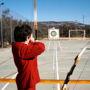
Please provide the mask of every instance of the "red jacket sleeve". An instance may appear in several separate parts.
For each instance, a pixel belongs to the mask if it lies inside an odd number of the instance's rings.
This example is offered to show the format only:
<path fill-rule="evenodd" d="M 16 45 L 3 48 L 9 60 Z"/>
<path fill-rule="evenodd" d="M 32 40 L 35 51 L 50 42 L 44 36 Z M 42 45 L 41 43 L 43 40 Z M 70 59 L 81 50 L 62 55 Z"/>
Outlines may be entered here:
<path fill-rule="evenodd" d="M 43 43 L 39 42 L 35 42 L 35 43 L 27 45 L 27 47 L 23 47 L 22 51 L 21 52 L 21 57 L 24 59 L 33 58 L 41 54 L 45 49 L 45 45 Z"/>

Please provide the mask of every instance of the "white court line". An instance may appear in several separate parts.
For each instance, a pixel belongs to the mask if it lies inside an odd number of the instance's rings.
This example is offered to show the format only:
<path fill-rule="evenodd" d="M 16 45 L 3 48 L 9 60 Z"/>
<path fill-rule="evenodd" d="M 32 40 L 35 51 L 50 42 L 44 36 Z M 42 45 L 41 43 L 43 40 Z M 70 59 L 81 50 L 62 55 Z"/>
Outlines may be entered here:
<path fill-rule="evenodd" d="M 57 80 L 59 80 L 59 73 L 58 64 L 57 51 L 57 44 L 56 47 L 56 53 L 55 51 L 56 57 L 55 56 L 56 62 L 56 72 Z M 60 84 L 57 84 L 57 90 L 60 90 Z"/>
<path fill-rule="evenodd" d="M 53 51 L 53 72 L 55 70 L 55 60 L 54 60 L 55 58 L 54 57 L 55 57 L 55 52 Z M 53 43 L 53 47 L 55 47 L 55 44 Z M 53 41 L 54 42 L 54 41 Z"/>
<path fill-rule="evenodd" d="M 83 54 L 87 47 L 84 47 L 83 49 L 78 56 L 79 57 L 81 57 L 82 53 Z"/>
<path fill-rule="evenodd" d="M 6 88 L 10 83 L 6 83 L 1 90 L 5 90 Z M 14 75 L 13 76 L 11 79 L 14 79 L 16 77 L 17 73 Z"/>
<path fill-rule="evenodd" d="M 59 44 L 60 49 L 62 49 L 60 42 L 61 41 L 58 42 Z"/>

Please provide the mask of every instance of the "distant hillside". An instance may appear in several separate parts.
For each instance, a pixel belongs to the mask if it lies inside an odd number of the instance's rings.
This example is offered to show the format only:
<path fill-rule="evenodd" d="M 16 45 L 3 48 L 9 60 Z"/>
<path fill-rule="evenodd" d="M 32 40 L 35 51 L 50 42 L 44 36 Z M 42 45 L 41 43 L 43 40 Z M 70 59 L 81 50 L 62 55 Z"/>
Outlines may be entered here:
<path fill-rule="evenodd" d="M 90 25 L 83 24 L 78 22 L 68 21 L 57 22 L 53 21 L 49 21 L 45 22 L 38 22 L 38 27 L 39 31 L 38 29 L 39 34 L 38 32 L 38 37 L 43 38 L 47 38 L 48 36 L 48 28 L 52 28 L 53 27 L 58 28 L 60 32 L 60 36 L 63 37 L 68 37 L 69 30 L 72 29 L 74 30 L 81 29 L 86 31 L 86 37 L 90 37 Z M 80 32 L 80 34 L 79 37 L 81 34 Z"/>
<path fill-rule="evenodd" d="M 82 27 L 86 25 L 78 22 L 68 21 L 57 22 L 53 21 L 49 21 L 47 22 L 38 22 L 40 26 L 53 27 L 64 26 L 62 25 L 72 26 L 70 25 L 78 26 Z"/>

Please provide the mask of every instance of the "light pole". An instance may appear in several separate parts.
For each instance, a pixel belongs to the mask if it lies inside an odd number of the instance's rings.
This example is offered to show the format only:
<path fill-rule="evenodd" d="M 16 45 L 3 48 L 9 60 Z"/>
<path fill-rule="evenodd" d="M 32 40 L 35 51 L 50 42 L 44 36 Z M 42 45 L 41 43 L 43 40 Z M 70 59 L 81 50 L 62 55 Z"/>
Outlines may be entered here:
<path fill-rule="evenodd" d="M 1 11 L 1 45 L 3 49 L 3 31 L 2 28 L 3 30 L 2 23 L 2 5 L 4 5 L 4 3 L 0 3 Z"/>
<path fill-rule="evenodd" d="M 34 26 L 35 34 L 35 38 L 36 40 L 38 36 L 38 32 L 37 19 L 37 9 L 36 4 L 36 0 L 34 0 Z"/>

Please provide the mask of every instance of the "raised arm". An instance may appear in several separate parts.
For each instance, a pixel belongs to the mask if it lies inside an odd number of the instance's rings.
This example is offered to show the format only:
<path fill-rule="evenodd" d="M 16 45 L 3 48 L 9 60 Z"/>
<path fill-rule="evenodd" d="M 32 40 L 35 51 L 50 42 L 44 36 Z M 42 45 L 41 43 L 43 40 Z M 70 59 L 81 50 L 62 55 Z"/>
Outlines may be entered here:
<path fill-rule="evenodd" d="M 27 47 L 23 47 L 22 52 L 21 50 L 22 54 L 21 52 L 21 57 L 24 59 L 33 58 L 41 54 L 45 49 L 45 45 L 43 43 L 39 42 L 34 42 L 33 44 L 29 44 Z"/>

